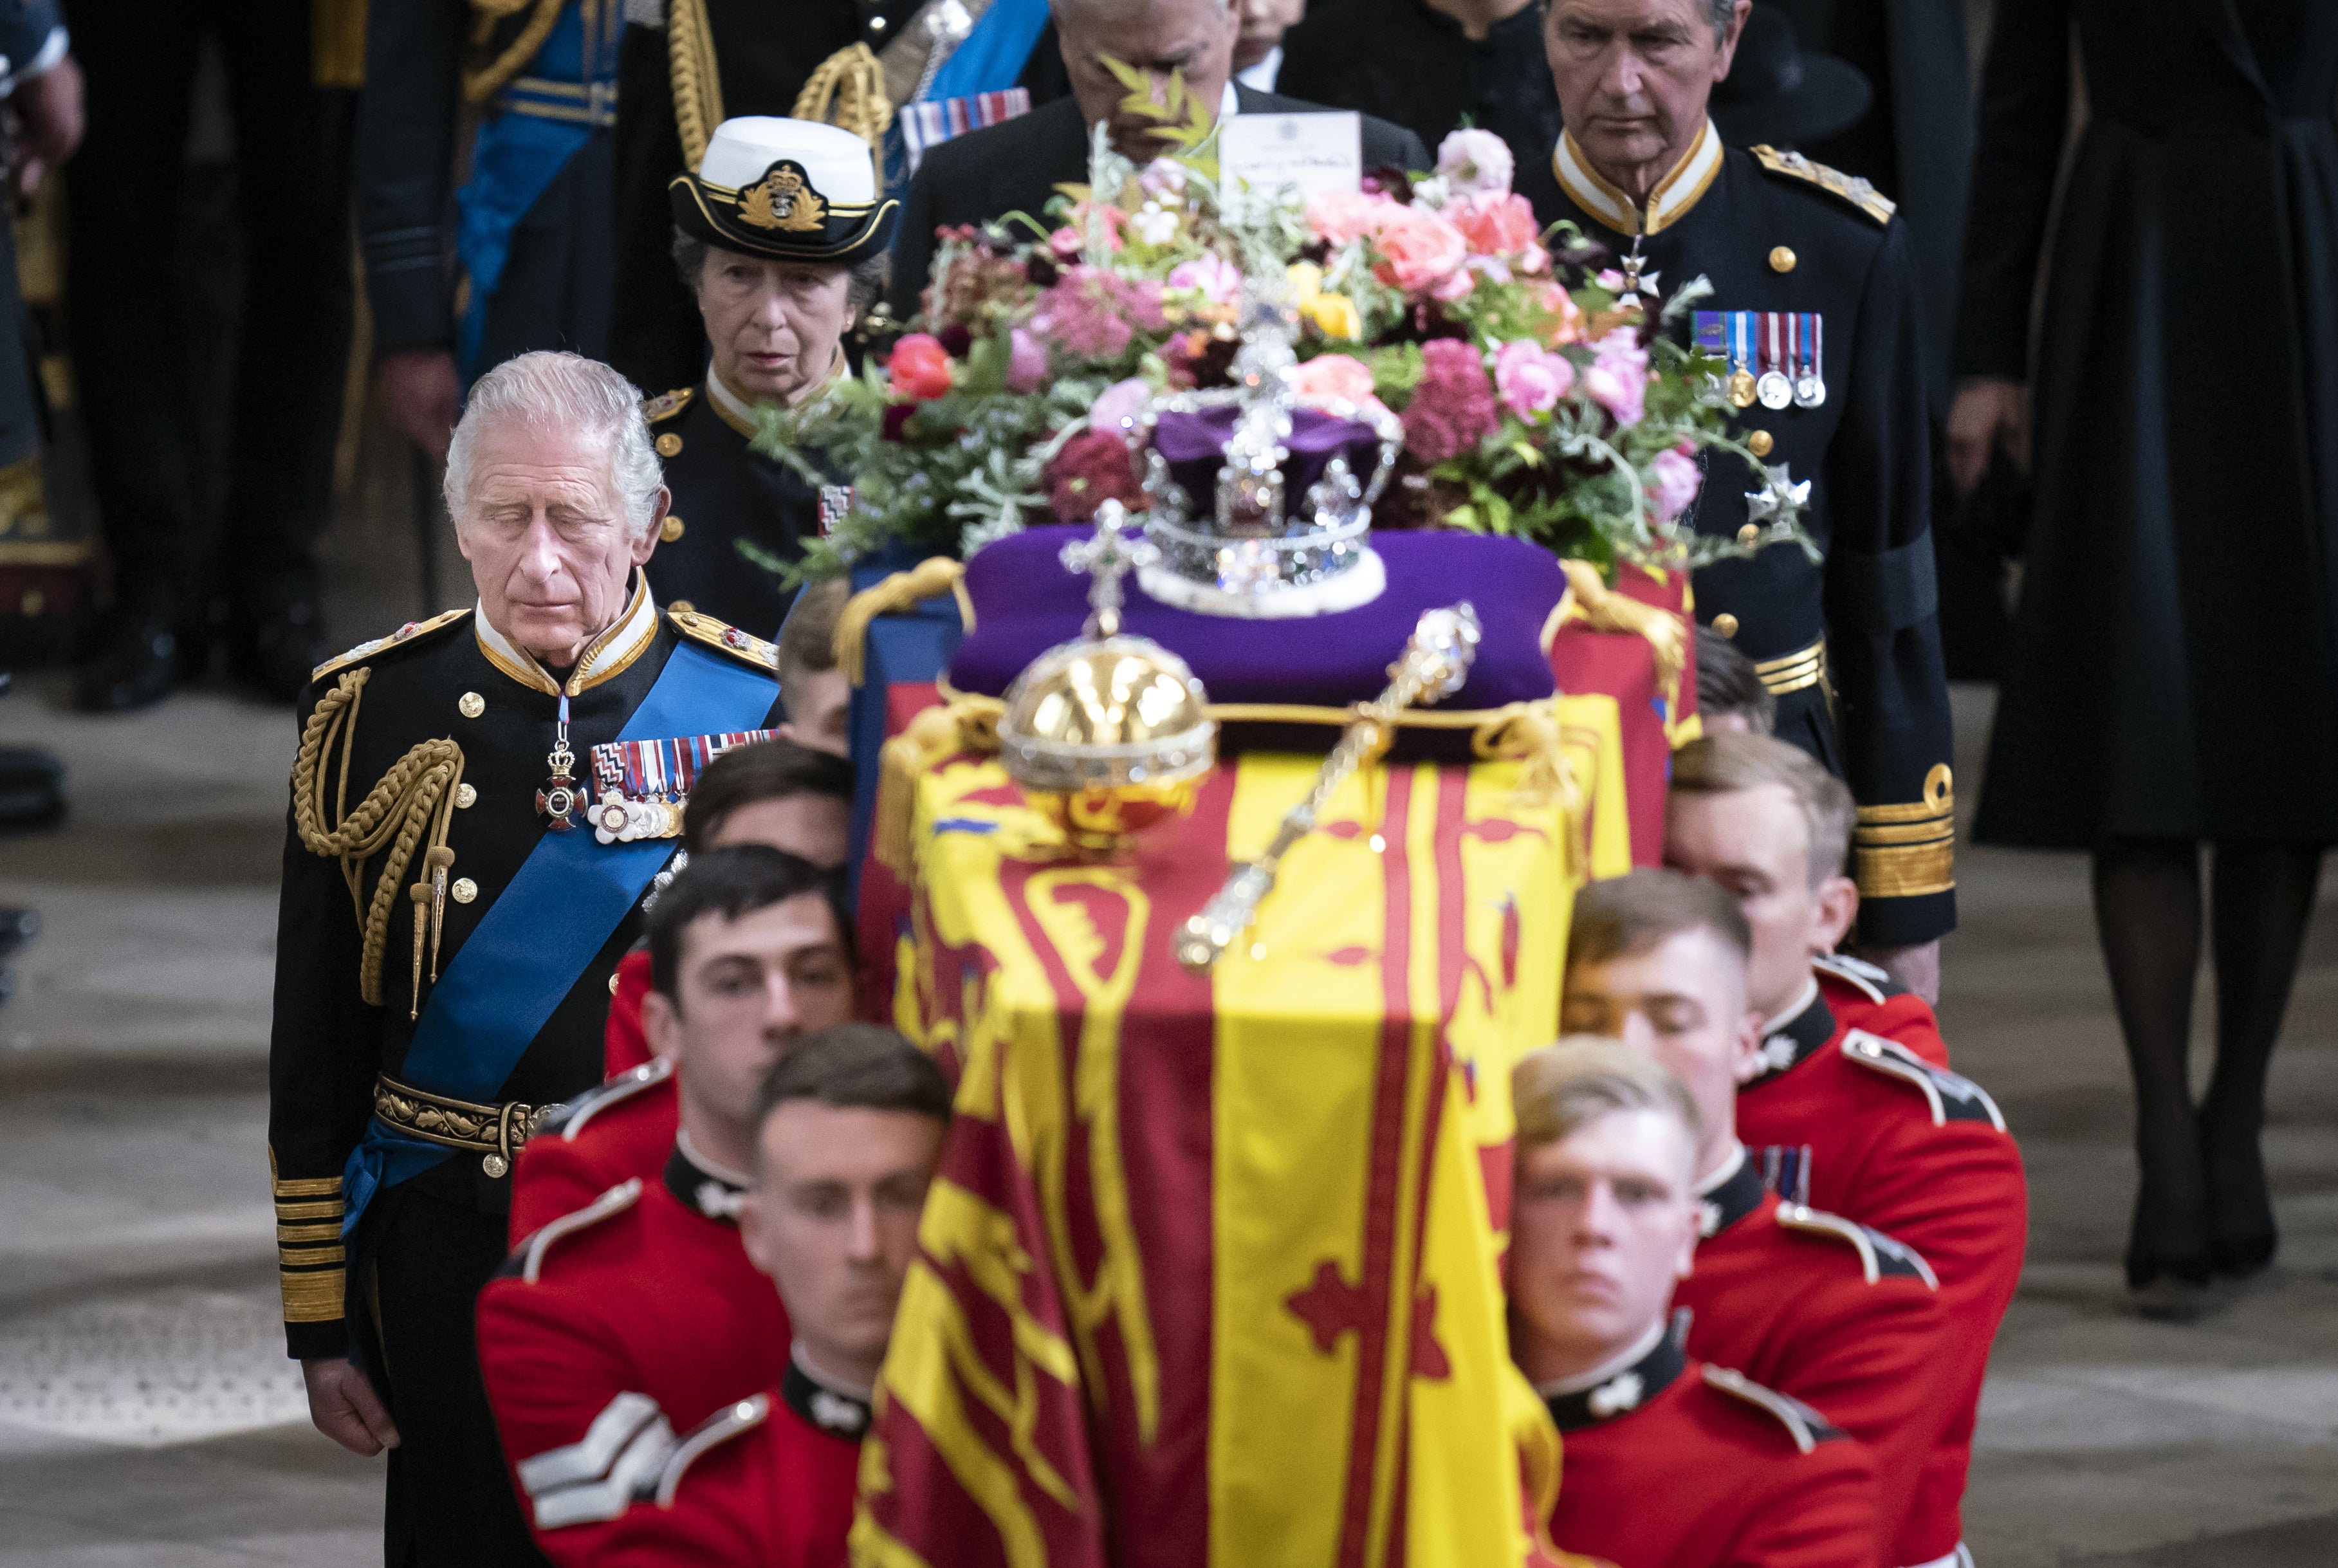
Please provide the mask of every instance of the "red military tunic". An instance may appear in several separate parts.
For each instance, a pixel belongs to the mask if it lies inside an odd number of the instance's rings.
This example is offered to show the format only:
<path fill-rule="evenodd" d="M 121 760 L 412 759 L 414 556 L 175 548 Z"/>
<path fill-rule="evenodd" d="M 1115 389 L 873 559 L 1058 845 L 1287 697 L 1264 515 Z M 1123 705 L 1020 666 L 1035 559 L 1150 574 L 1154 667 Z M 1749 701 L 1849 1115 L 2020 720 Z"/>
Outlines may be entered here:
<path fill-rule="evenodd" d="M 1855 959 L 1831 955 L 1812 960 L 1813 977 L 1837 1021 L 1847 1028 L 1858 1028 L 1904 1045 L 1932 1065 L 1947 1069 L 1952 1064 L 1933 1009 L 1920 997 L 1900 986 L 1881 969 Z"/>
<path fill-rule="evenodd" d="M 1874 1458 L 1884 1541 L 1891 1541 L 1916 1494 L 1920 1476 L 1958 1406 L 1944 1380 L 1955 1324 L 1940 1304 L 1930 1269 L 1914 1251 L 1887 1236 L 1830 1214 L 1781 1203 L 1763 1189 L 1753 1161 L 1744 1159 L 1725 1179 L 1706 1194 L 1694 1274 L 1675 1290 L 1675 1306 L 1691 1310 L 1685 1349 L 1700 1360 L 1731 1368 L 1812 1406 L 1866 1445 Z"/>
<path fill-rule="evenodd" d="M 1805 1405 L 1723 1368 L 1686 1358 L 1669 1332 L 1654 1350 L 1623 1372 L 1587 1390 L 1547 1396 L 1547 1403 L 1562 1434 L 1561 1480 L 1548 1533 L 1557 1547 L 1626 1568 L 1881 1568 L 1884 1561 L 1872 1458 L 1862 1446 Z"/>
<path fill-rule="evenodd" d="M 653 1060 L 643 1018 L 643 1001 L 651 989 L 651 957 L 646 946 L 637 946 L 621 958 L 613 977 L 612 1001 L 604 1032 L 604 1074 L 612 1080 Z"/>
<path fill-rule="evenodd" d="M 594 1561 L 601 1568 L 842 1568 L 854 1513 L 860 1442 L 871 1417 L 864 1397 L 820 1385 L 791 1358 L 778 1389 L 727 1407 L 674 1443 L 652 1494 L 607 1527 Z"/>
<path fill-rule="evenodd" d="M 2026 1187 L 2019 1154 L 1993 1100 L 1976 1085 L 1924 1060 L 1915 1050 L 1839 1021 L 1823 994 L 1814 990 L 1806 1004 L 1764 1041 L 1769 1070 L 1740 1090 L 1737 1128 L 1768 1185 L 1783 1198 L 1871 1226 L 1913 1248 L 1933 1269 L 1952 1328 L 1944 1346 L 1940 1377 L 1956 1408 L 1930 1461 L 1892 1553 L 1896 1563 L 1927 1563 L 1956 1550 L 1974 1419 L 1990 1342 L 2018 1282 L 2026 1239 Z"/>
<path fill-rule="evenodd" d="M 657 1059 L 637 1066 L 585 1093 L 544 1121 L 521 1151 L 513 1169 L 509 1238 L 515 1247 L 552 1221 L 582 1208 L 612 1188 L 636 1176 L 647 1183 L 656 1180 L 673 1148 L 678 1127 L 678 1100 L 670 1062 Z"/>
<path fill-rule="evenodd" d="M 677 1147 L 658 1181 L 629 1180 L 531 1235 L 480 1293 L 476 1342 L 486 1386 L 506 1456 L 542 1548 L 557 1563 L 597 1563 L 600 1538 L 657 1474 L 673 1433 L 688 1431 L 737 1399 L 738 1389 L 777 1383 L 787 1357 L 789 1324 L 774 1286 L 749 1262 L 732 1217 L 739 1188 L 687 1159 Z"/>

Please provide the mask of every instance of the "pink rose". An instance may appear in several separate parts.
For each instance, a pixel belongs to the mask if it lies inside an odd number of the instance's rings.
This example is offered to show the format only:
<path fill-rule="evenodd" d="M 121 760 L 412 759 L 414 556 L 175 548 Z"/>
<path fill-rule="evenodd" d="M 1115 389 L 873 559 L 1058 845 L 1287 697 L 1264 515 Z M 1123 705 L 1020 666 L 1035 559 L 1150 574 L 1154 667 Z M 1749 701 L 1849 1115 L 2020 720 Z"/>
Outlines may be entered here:
<path fill-rule="evenodd" d="M 1171 270 L 1166 278 L 1167 287 L 1195 290 L 1215 303 L 1232 303 L 1238 298 L 1243 279 L 1239 269 L 1223 258 L 1213 255 L 1181 263 Z"/>
<path fill-rule="evenodd" d="M 1290 374 L 1290 383 L 1297 399 L 1309 401 L 1337 400 L 1361 404 L 1374 396 L 1374 379 L 1369 368 L 1351 356 L 1327 353 L 1299 365 Z"/>
<path fill-rule="evenodd" d="M 1508 193 L 1472 194 L 1447 205 L 1442 214 L 1462 232 L 1472 254 L 1512 259 L 1537 250 L 1540 227 L 1527 197 Z"/>
<path fill-rule="evenodd" d="M 1649 465 L 1649 499 L 1657 523 L 1669 523 L 1680 516 L 1695 498 L 1701 487 L 1702 476 L 1694 459 L 1675 448 L 1658 454 Z"/>
<path fill-rule="evenodd" d="M 1521 340 L 1505 344 L 1496 357 L 1495 383 L 1504 404 L 1521 420 L 1531 423 L 1535 415 L 1547 412 L 1572 390 L 1576 378 L 1574 367 L 1564 356 L 1549 352 L 1531 341 Z"/>
<path fill-rule="evenodd" d="M 1410 294 L 1427 293 L 1451 279 L 1466 260 L 1469 248 L 1461 232 L 1439 215 L 1418 205 L 1387 204 L 1370 233 L 1383 261 L 1376 275 Z M 1451 300 L 1469 291 L 1466 286 L 1437 297 Z"/>
<path fill-rule="evenodd" d="M 1323 193 L 1311 200 L 1306 208 L 1306 221 L 1314 234 L 1336 247 L 1344 245 L 1376 228 L 1380 212 L 1398 204 L 1383 197 L 1369 196 L 1358 192 L 1337 191 Z"/>
<path fill-rule="evenodd" d="M 1046 349 L 1027 331 L 1019 327 L 1011 330 L 1009 360 L 1006 376 L 1006 386 L 1011 392 L 1027 393 L 1036 390 L 1046 381 L 1049 367 Z"/>
<path fill-rule="evenodd" d="M 1059 258 L 1068 260 L 1078 257 L 1083 246 L 1083 237 L 1077 230 L 1066 225 L 1056 230 L 1048 236 L 1048 248 Z"/>
<path fill-rule="evenodd" d="M 1511 190 L 1515 162 L 1507 143 L 1498 134 L 1485 130 L 1466 128 L 1449 133 L 1439 148 L 1437 172 L 1456 193 L 1484 192 L 1501 193 Z"/>
<path fill-rule="evenodd" d="M 1583 374 L 1585 390 L 1626 429 L 1636 424 L 1643 416 L 1648 375 L 1648 355 L 1630 328 L 1615 329 L 1593 345 L 1596 357 L 1594 366 Z"/>
<path fill-rule="evenodd" d="M 903 337 L 895 344 L 887 365 L 892 388 L 898 398 L 919 403 L 944 396 L 951 388 L 954 377 L 950 358 L 938 339 L 929 334 L 918 333 Z"/>
<path fill-rule="evenodd" d="M 1090 429 L 1118 434 L 1143 411 L 1153 397 L 1152 387 L 1143 377 L 1133 377 L 1110 386 L 1091 406 L 1088 418 Z"/>

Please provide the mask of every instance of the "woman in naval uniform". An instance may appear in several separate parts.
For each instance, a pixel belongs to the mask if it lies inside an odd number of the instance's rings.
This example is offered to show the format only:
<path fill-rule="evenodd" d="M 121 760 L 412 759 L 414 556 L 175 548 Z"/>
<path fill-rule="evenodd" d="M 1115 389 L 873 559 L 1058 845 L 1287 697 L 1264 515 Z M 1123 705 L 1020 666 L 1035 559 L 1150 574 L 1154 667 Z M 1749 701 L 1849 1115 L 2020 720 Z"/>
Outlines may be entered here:
<path fill-rule="evenodd" d="M 878 295 L 898 202 L 879 200 L 879 178 L 868 144 L 849 132 L 821 123 L 772 116 L 726 120 L 712 135 L 698 171 L 677 175 L 670 186 L 676 266 L 697 300 L 712 353 L 703 382 L 652 399 L 645 406 L 673 502 L 647 571 L 654 594 L 672 607 L 684 605 L 760 636 L 775 636 L 793 594 L 741 548 L 780 561 L 791 561 L 820 529 L 823 492 L 793 468 L 749 449 L 758 405 L 801 402 L 845 371 L 842 341 L 849 326 Z"/>

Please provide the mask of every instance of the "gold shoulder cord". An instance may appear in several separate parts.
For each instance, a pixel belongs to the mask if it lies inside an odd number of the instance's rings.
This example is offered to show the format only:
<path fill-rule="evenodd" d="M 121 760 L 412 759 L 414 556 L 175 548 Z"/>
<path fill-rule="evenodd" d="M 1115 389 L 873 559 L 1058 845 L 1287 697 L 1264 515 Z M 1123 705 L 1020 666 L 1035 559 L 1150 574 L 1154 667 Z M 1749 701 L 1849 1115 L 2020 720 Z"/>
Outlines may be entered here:
<path fill-rule="evenodd" d="M 794 118 L 834 124 L 857 135 L 874 149 L 879 149 L 894 113 L 887 94 L 884 67 L 866 44 L 856 43 L 830 55 L 813 71 L 792 107 Z"/>
<path fill-rule="evenodd" d="M 703 0 L 669 0 L 667 27 L 670 76 L 678 132 L 686 169 L 694 171 L 700 165 L 710 136 L 724 117 L 717 64 Z"/>
<path fill-rule="evenodd" d="M 534 0 L 534 11 L 510 45 L 484 67 L 465 74 L 464 91 L 467 101 L 474 104 L 485 103 L 511 80 L 535 56 L 555 25 L 566 0 Z M 484 48 L 497 23 L 526 7 L 531 0 L 471 0 L 476 15 L 473 31 L 473 46 Z"/>
<path fill-rule="evenodd" d="M 304 847 L 318 856 L 338 857 L 363 930 L 359 992 L 368 1005 L 382 1005 L 381 970 L 396 885 L 427 830 L 421 875 L 408 892 L 415 909 L 413 1000 L 408 1017 L 418 1016 L 427 925 L 432 981 L 437 978 L 437 962 L 448 870 L 456 857 L 446 843 L 465 759 L 458 745 L 450 738 L 420 741 L 398 759 L 353 811 L 343 812 L 359 705 L 371 670 L 363 666 L 344 673 L 304 724 L 292 781 L 295 828 Z M 339 777 L 332 800 L 333 826 L 325 828 L 325 779 L 319 758 L 329 755 L 337 739 L 340 748 Z M 388 846 L 387 858 L 368 900 L 359 888 L 364 861 Z"/>

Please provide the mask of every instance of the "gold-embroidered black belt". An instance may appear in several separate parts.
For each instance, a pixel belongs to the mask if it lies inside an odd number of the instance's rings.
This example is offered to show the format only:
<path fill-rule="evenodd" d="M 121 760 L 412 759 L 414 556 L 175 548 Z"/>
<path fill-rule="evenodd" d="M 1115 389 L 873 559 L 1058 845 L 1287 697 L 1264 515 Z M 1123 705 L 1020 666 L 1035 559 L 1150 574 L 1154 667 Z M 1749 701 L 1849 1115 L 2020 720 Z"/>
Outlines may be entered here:
<path fill-rule="evenodd" d="M 1825 646 L 1822 638 L 1804 648 L 1777 658 L 1757 662 L 1754 666 L 1756 675 L 1767 690 L 1774 695 L 1782 695 L 1823 683 L 1826 678 Z"/>
<path fill-rule="evenodd" d="M 374 1113 L 387 1127 L 423 1140 L 484 1156 L 483 1167 L 490 1177 L 501 1177 L 543 1120 L 562 1108 L 558 1105 L 531 1106 L 517 1102 L 479 1104 L 428 1092 L 403 1084 L 379 1074 L 374 1095 Z"/>

